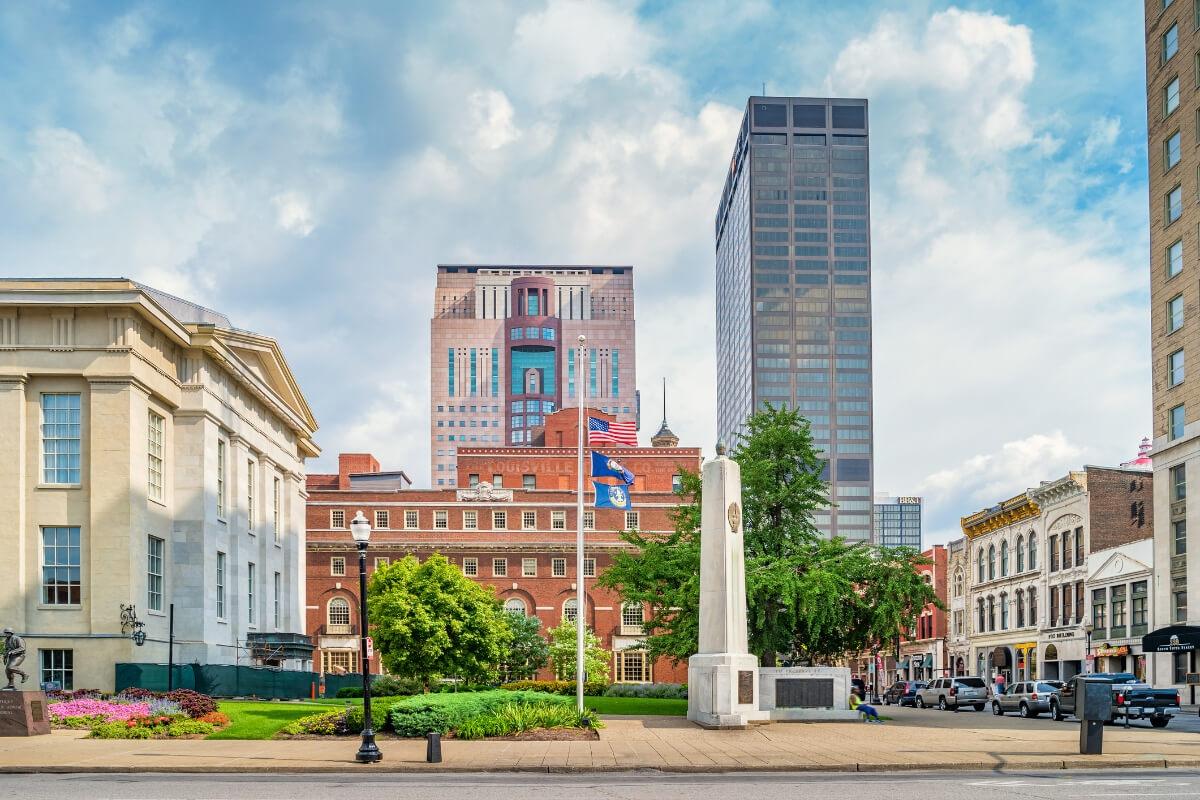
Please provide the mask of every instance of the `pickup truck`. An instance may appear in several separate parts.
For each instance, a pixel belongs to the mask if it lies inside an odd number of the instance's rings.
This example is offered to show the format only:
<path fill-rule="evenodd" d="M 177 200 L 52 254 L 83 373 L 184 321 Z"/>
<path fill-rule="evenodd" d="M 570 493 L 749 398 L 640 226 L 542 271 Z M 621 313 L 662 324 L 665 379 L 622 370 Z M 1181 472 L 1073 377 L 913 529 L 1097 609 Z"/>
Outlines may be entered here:
<path fill-rule="evenodd" d="M 1148 719 L 1153 727 L 1160 728 L 1166 727 L 1174 714 L 1179 713 L 1181 698 L 1175 689 L 1155 689 L 1144 683 L 1131 673 L 1094 673 L 1075 676 L 1066 683 L 1057 697 L 1051 700 L 1050 712 L 1055 720 L 1062 720 L 1068 715 L 1076 715 L 1076 702 L 1082 681 L 1088 679 L 1105 681 L 1112 684 L 1113 697 L 1111 722 L 1120 719 Z"/>

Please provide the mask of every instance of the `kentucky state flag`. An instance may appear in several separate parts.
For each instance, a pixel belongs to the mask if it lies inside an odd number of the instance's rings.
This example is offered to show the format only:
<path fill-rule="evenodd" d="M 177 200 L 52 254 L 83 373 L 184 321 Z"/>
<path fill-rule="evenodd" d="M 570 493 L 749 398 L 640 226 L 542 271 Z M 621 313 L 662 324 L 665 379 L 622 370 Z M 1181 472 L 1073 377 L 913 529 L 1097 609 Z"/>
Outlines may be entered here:
<path fill-rule="evenodd" d="M 597 451 L 591 451 L 591 457 L 592 469 L 591 474 L 593 478 L 605 478 L 609 477 L 621 479 L 626 485 L 632 485 L 634 481 L 634 475 L 619 462 Z"/>
<path fill-rule="evenodd" d="M 595 508 L 611 508 L 625 510 L 631 510 L 631 499 L 626 485 L 611 485 L 593 481 L 596 493 Z"/>

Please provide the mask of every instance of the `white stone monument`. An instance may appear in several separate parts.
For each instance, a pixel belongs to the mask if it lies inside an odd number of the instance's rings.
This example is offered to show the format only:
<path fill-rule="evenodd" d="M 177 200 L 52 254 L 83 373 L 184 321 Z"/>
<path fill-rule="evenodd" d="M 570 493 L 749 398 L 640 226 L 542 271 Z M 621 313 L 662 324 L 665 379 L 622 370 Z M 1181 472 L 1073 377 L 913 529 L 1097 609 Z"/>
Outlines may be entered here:
<path fill-rule="evenodd" d="M 768 721 L 769 713 L 759 710 L 758 697 L 759 686 L 757 657 L 747 652 L 747 616 L 741 499 L 740 466 L 726 456 L 724 446 L 717 444 L 717 457 L 703 466 L 701 541 L 699 651 L 688 660 L 688 719 L 706 728 L 743 728 L 755 721 Z"/>

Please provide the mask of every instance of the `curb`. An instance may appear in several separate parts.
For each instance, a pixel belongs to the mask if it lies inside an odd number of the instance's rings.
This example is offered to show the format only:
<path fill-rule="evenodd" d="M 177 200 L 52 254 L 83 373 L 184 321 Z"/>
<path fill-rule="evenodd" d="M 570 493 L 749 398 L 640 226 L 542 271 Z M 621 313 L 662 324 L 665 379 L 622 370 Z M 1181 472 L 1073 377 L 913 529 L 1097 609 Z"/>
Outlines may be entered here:
<path fill-rule="evenodd" d="M 1010 761 L 1002 764 L 989 764 L 981 761 L 925 763 L 904 762 L 891 764 L 869 763 L 770 765 L 755 766 L 687 765 L 608 765 L 586 766 L 558 765 L 496 766 L 448 765 L 426 766 L 416 763 L 360 765 L 349 760 L 344 764 L 299 767 L 287 766 L 185 766 L 163 767 L 93 765 L 0 765 L 0 774 L 338 774 L 361 771 L 366 774 L 568 774 L 617 773 L 704 774 L 761 773 L 877 773 L 927 771 L 948 772 L 978 772 L 982 771 L 1102 769 L 1148 768 L 1152 769 L 1200 767 L 1200 758 L 1174 758 L 1086 760 L 1076 758 Z"/>

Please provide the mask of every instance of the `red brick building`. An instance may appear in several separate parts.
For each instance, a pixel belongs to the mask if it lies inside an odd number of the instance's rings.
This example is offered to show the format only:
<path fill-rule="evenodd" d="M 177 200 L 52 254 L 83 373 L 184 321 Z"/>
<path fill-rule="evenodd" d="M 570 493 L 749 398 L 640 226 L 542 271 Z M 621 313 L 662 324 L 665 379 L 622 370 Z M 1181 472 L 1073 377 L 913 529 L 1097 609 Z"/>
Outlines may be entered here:
<path fill-rule="evenodd" d="M 554 446 L 459 448 L 457 458 L 457 489 L 412 489 L 404 472 L 381 472 L 377 461 L 369 454 L 340 454 L 338 475 L 309 475 L 307 514 L 307 631 L 318 648 L 314 658 L 321 671 L 357 670 L 359 632 L 357 554 L 349 530 L 350 520 L 361 510 L 373 527 L 368 556 L 368 576 L 380 565 L 411 553 L 422 558 L 439 551 L 477 582 L 491 586 L 508 609 L 538 616 L 545 631 L 577 613 L 576 598 L 576 410 L 570 409 L 547 417 L 543 441 Z M 636 528 L 648 532 L 667 532 L 673 527 L 668 514 L 677 502 L 672 490 L 683 468 L 699 470 L 700 448 L 681 447 L 665 425 L 651 448 L 598 447 L 617 456 L 636 477 L 632 488 L 633 510 L 593 509 L 589 483 L 585 511 L 585 621 L 613 654 L 611 679 L 619 682 L 686 681 L 686 664 L 648 663 L 640 644 L 642 609 L 623 606 L 619 595 L 595 585 L 595 579 L 611 562 L 613 553 L 628 547 L 618 539 L 620 530 Z M 377 655 L 371 670 L 380 669 Z"/>

